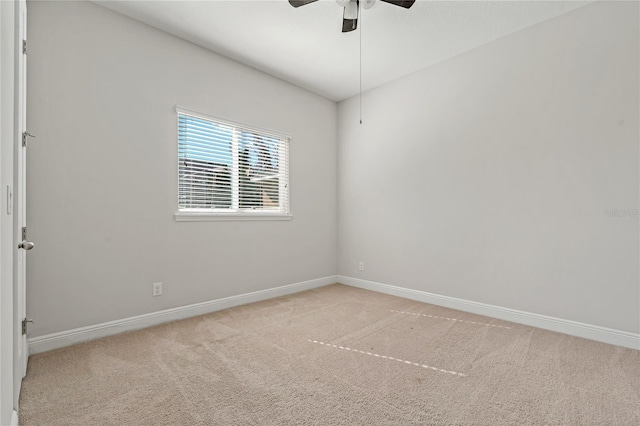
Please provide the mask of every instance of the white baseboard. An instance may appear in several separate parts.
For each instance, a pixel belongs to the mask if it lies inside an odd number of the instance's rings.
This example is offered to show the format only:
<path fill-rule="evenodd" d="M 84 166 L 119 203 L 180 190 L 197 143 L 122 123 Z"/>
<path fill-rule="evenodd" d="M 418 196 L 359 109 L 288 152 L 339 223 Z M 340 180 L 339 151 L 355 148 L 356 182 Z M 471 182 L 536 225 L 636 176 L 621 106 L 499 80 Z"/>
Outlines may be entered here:
<path fill-rule="evenodd" d="M 13 410 L 13 411 L 11 419 L 11 426 L 19 426 L 19 420 L 17 411 Z"/>
<path fill-rule="evenodd" d="M 64 347 L 83 342 L 124 332 L 148 327 L 176 320 L 188 318 L 242 305 L 261 301 L 295 293 L 332 284 L 337 282 L 337 276 L 326 277 L 259 291 L 194 304 L 108 322 L 74 329 L 31 338 L 28 339 L 29 354 L 34 354 Z"/>
<path fill-rule="evenodd" d="M 532 313 L 461 299 L 410 289 L 339 275 L 338 282 L 347 285 L 427 303 L 476 314 L 553 331 L 606 343 L 640 350 L 640 334 L 628 332 Z"/>

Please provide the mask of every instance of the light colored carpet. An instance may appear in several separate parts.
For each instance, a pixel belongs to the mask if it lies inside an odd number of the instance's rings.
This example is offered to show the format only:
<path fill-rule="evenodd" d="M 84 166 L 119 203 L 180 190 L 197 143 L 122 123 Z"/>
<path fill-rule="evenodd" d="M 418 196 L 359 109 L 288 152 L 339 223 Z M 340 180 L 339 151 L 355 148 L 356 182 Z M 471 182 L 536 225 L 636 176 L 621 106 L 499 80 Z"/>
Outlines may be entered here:
<path fill-rule="evenodd" d="M 20 399 L 20 421 L 22 425 L 492 425 L 640 425 L 640 352 L 551 332 L 340 285 L 335 285 L 108 338 L 32 356 Z"/>

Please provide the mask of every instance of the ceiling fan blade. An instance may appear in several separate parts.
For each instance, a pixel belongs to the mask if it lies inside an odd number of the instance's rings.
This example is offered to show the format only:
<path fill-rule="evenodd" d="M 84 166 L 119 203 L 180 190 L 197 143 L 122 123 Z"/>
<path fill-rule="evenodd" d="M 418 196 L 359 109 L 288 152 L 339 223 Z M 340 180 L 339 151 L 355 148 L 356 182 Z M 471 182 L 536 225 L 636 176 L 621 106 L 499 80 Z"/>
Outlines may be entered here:
<path fill-rule="evenodd" d="M 318 1 L 319 0 L 289 0 L 289 3 L 295 8 L 302 6 Z"/>
<path fill-rule="evenodd" d="M 415 0 L 379 0 L 383 2 L 384 2 L 398 6 L 409 9 L 415 2 Z"/>

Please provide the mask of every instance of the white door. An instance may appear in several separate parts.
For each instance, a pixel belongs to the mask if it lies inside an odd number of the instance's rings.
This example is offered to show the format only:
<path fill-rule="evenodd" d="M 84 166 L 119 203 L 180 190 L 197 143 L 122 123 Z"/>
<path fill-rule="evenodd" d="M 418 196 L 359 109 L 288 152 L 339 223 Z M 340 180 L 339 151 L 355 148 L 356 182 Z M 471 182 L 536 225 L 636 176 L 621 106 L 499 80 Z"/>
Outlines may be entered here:
<path fill-rule="evenodd" d="M 26 263 L 27 251 L 31 249 L 33 245 L 29 241 L 23 230 L 27 230 L 26 217 L 26 153 L 30 137 L 27 130 L 26 113 L 26 83 L 27 57 L 26 53 L 27 19 L 26 0 L 20 0 L 16 2 L 19 19 L 19 28 L 17 64 L 17 123 L 18 129 L 16 176 L 17 190 L 15 200 L 15 215 L 17 247 L 16 274 L 17 315 L 18 320 L 16 325 L 19 329 L 15 350 L 14 387 L 16 399 L 18 398 L 22 379 L 26 374 L 28 351 L 26 336 L 23 332 L 23 321 L 26 317 Z"/>

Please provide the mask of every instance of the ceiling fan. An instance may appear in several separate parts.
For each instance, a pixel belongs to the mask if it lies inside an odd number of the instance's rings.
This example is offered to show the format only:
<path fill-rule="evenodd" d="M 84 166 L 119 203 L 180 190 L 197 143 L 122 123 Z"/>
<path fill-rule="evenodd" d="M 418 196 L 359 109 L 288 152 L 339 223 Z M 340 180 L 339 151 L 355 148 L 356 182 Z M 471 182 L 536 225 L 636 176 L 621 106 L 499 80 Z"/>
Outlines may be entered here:
<path fill-rule="evenodd" d="M 357 26 L 358 17 L 360 2 L 366 10 L 370 8 L 374 5 L 376 0 L 335 0 L 339 5 L 344 8 L 343 19 L 342 32 L 349 32 L 355 30 Z M 415 3 L 415 0 L 380 0 L 380 1 L 408 9 Z M 319 0 L 289 0 L 289 3 L 295 8 L 309 4 Z"/>

